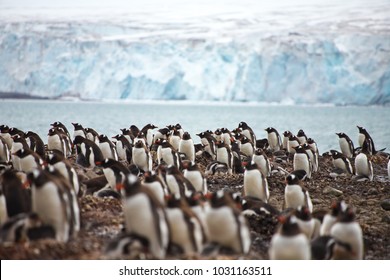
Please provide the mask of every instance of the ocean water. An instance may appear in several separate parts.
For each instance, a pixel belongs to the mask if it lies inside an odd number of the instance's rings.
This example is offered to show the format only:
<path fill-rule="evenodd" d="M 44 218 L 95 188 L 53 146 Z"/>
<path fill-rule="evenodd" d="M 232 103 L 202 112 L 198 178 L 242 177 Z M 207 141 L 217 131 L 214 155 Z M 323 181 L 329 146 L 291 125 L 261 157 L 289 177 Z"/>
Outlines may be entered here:
<path fill-rule="evenodd" d="M 133 124 L 141 128 L 148 123 L 152 123 L 160 128 L 170 124 L 180 123 L 185 131 L 190 133 L 196 144 L 201 141 L 195 134 L 208 129 L 214 130 L 223 127 L 230 129 L 236 128 L 241 121 L 247 122 L 253 129 L 258 139 L 267 137 L 264 129 L 270 126 L 274 127 L 281 133 L 288 129 L 295 134 L 302 128 L 308 137 L 313 138 L 317 143 L 321 153 L 333 149 L 339 149 L 336 132 L 343 132 L 347 134 L 357 147 L 358 131 L 356 125 L 363 126 L 367 129 L 374 141 L 377 149 L 387 147 L 386 152 L 390 151 L 390 131 L 389 127 L 390 115 L 390 107 L 344 107 L 322 106 L 299 106 L 232 103 L 146 102 L 119 103 L 107 102 L 87 102 L 32 100 L 0 100 L 0 124 L 5 124 L 26 131 L 31 130 L 38 133 L 46 143 L 47 133 L 50 128 L 50 124 L 56 121 L 60 121 L 66 125 L 70 131 L 74 131 L 71 122 L 78 122 L 84 126 L 93 128 L 99 133 L 111 136 L 121 133 L 120 129 L 129 127 Z"/>

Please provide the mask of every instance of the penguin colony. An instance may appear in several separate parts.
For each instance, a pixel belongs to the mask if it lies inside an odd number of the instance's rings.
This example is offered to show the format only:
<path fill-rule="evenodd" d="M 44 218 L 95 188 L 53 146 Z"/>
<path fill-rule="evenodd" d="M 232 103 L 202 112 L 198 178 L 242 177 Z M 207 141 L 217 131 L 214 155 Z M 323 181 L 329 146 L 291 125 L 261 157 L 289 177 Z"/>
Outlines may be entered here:
<path fill-rule="evenodd" d="M 47 145 L 34 131 L 25 132 L 6 125 L 0 125 L 0 159 L 1 163 L 0 188 L 0 243 L 5 244 L 51 239 L 64 243 L 77 238 L 83 225 L 79 201 L 82 196 L 109 197 L 120 200 L 122 204 L 124 221 L 121 232 L 106 244 L 103 254 L 110 258 L 147 256 L 151 258 L 163 259 L 168 256 L 187 255 L 216 256 L 220 254 L 250 254 L 252 241 L 248 219 L 255 216 L 261 219 L 275 219 L 278 224 L 269 243 L 268 252 L 269 259 L 364 259 L 363 235 L 361 227 L 356 219 L 354 207 L 346 204 L 344 200 L 329 201 L 329 209 L 325 212 L 314 207 L 307 184 L 319 169 L 319 157 L 331 158 L 334 166 L 330 176 L 350 176 L 359 181 L 374 180 L 372 157 L 379 153 L 389 156 L 382 151 L 376 150 L 372 138 L 364 128 L 359 126 L 359 147 L 355 149 L 350 138 L 343 133 L 335 133 L 339 138 L 340 151 L 333 150 L 320 155 L 315 141 L 301 130 L 295 135 L 289 131 L 285 131 L 282 138 L 276 129 L 271 127 L 266 128 L 267 138 L 257 139 L 251 127 L 243 121 L 234 129 L 221 128 L 197 133 L 201 143 L 195 144 L 190 134 L 184 131 L 180 124 L 171 125 L 157 130 L 156 126 L 149 124 L 140 129 L 134 125 L 121 129 L 122 133 L 111 138 L 91 128 L 84 128 L 80 123 L 73 123 L 73 134 L 60 122 L 54 122 L 48 130 Z M 209 191 L 209 176 L 228 176 L 233 174 L 242 179 L 241 190 L 225 188 L 217 191 Z M 284 198 L 283 208 L 278 209 L 269 203 L 274 186 L 268 183 L 269 179 L 276 176 L 283 178 Z M 97 174 L 93 179 L 81 181 L 77 171 L 82 168 Z M 390 161 L 387 166 L 390 178 Z"/>

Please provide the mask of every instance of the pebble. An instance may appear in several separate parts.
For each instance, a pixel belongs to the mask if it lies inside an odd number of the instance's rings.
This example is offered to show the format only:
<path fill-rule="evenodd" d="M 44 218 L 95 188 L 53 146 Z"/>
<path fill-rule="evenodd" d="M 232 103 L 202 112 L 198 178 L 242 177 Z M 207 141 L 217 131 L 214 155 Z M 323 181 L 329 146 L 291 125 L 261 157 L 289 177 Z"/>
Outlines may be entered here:
<path fill-rule="evenodd" d="M 384 217 L 383 215 L 381 222 L 383 222 L 389 224 L 390 224 L 390 216 L 389 215 L 385 215 Z"/>
<path fill-rule="evenodd" d="M 390 199 L 386 199 L 381 202 L 381 206 L 384 210 L 389 211 L 390 211 Z"/>
<path fill-rule="evenodd" d="M 318 199 L 314 199 L 316 198 L 312 199 L 311 200 L 313 204 L 321 204 L 322 200 Z"/>
<path fill-rule="evenodd" d="M 370 190 L 369 188 L 368 194 L 371 195 L 377 195 L 378 194 L 378 190 L 375 188 L 371 188 Z"/>
<path fill-rule="evenodd" d="M 334 188 L 330 187 L 325 187 L 323 191 L 324 194 L 330 194 L 336 196 L 340 196 L 344 193 L 343 192 Z"/>

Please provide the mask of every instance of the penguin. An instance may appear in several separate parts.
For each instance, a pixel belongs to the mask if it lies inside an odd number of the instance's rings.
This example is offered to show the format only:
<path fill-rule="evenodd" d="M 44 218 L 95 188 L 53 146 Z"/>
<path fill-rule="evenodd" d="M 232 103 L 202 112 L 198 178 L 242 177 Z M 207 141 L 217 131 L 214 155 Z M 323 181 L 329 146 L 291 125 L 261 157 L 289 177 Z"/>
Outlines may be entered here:
<path fill-rule="evenodd" d="M 104 253 L 107 257 L 111 258 L 120 258 L 124 256 L 124 255 L 130 259 L 134 259 L 148 252 L 149 245 L 149 241 L 144 237 L 137 235 L 138 234 L 126 233 L 124 232 L 115 237 L 114 239 L 109 241 L 109 243 L 105 246 Z"/>
<path fill-rule="evenodd" d="M 284 131 L 283 134 L 283 138 L 282 145 L 283 149 L 288 151 L 288 145 L 289 137 L 293 134 L 289 131 Z"/>
<path fill-rule="evenodd" d="M 248 138 L 245 136 L 243 136 L 240 141 L 241 142 L 240 149 L 241 154 L 248 157 L 252 157 L 254 153 L 254 145 L 252 141 Z"/>
<path fill-rule="evenodd" d="M 167 219 L 169 224 L 170 230 L 170 244 L 179 248 L 180 252 L 186 255 L 196 254 L 201 252 L 203 248 L 203 242 L 205 239 L 205 235 L 203 230 L 202 225 L 199 219 L 189 206 L 185 198 L 177 195 L 172 195 L 168 200 L 166 209 Z"/>
<path fill-rule="evenodd" d="M 194 187 L 188 179 L 184 177 L 184 176 L 177 166 L 173 165 L 169 165 L 167 169 L 166 170 L 166 183 L 168 188 L 168 192 L 173 195 L 179 194 L 181 197 L 185 197 L 187 193 L 188 194 L 196 191 Z"/>
<path fill-rule="evenodd" d="M 261 171 L 256 163 L 252 161 L 246 164 L 245 168 L 244 179 L 243 191 L 246 196 L 257 198 L 267 203 L 269 199 L 269 191 L 267 179 L 263 176 Z"/>
<path fill-rule="evenodd" d="M 120 129 L 122 133 L 122 134 L 128 141 L 132 146 L 134 142 L 133 139 L 135 138 L 129 129 L 125 128 L 124 129 Z"/>
<path fill-rule="evenodd" d="M 102 153 L 104 158 L 109 158 L 118 161 L 118 155 L 115 146 L 107 136 L 103 134 L 102 134 L 100 135 L 99 136 L 99 147 Z"/>
<path fill-rule="evenodd" d="M 330 231 L 333 225 L 335 224 L 340 213 L 346 211 L 347 209 L 347 205 L 344 201 L 340 200 L 342 201 L 334 201 L 331 206 L 330 212 L 324 215 L 320 229 L 320 236 L 326 236 L 330 235 Z"/>
<path fill-rule="evenodd" d="M 307 207 L 310 213 L 314 212 L 313 211 L 313 205 L 308 191 L 301 185 L 302 180 L 298 174 L 296 174 L 300 172 L 299 170 L 291 173 L 286 177 L 286 184 L 284 192 L 284 204 L 285 208 L 289 208 L 296 209 L 303 206 Z"/>
<path fill-rule="evenodd" d="M 346 134 L 341 132 L 342 133 L 336 133 L 336 134 L 339 138 L 339 144 L 342 154 L 343 154 L 348 158 L 353 158 L 354 156 L 354 146 L 352 141 Z"/>
<path fill-rule="evenodd" d="M 370 181 L 373 181 L 373 168 L 372 163 L 370 157 L 369 144 L 370 146 L 369 141 L 365 140 L 363 143 L 362 148 L 359 154 L 356 156 L 355 161 L 355 167 L 356 175 L 359 176 L 367 177 Z"/>
<path fill-rule="evenodd" d="M 175 150 L 179 150 L 181 139 L 179 131 L 173 129 L 170 134 L 168 140 L 170 144 Z"/>
<path fill-rule="evenodd" d="M 345 155 L 334 150 L 330 150 L 334 167 L 341 170 L 346 173 L 348 174 L 352 174 L 353 176 L 353 171 L 352 166 L 350 161 Z"/>
<path fill-rule="evenodd" d="M 46 160 L 49 165 L 51 165 L 62 174 L 62 175 L 72 186 L 76 195 L 80 194 L 80 184 L 79 180 L 78 175 L 75 169 L 68 160 L 64 157 L 62 153 L 61 153 L 56 150 L 52 150 L 54 151 L 49 151 L 47 155 Z"/>
<path fill-rule="evenodd" d="M 18 135 L 23 138 L 25 139 L 26 137 L 25 138 L 25 133 L 21 130 L 15 127 L 11 127 L 9 130 L 9 135 L 10 133 L 11 137 Z"/>
<path fill-rule="evenodd" d="M 184 132 L 179 144 L 179 153 L 181 153 L 185 154 L 187 160 L 194 161 L 195 161 L 195 148 L 194 143 L 189 133 L 188 132 Z"/>
<path fill-rule="evenodd" d="M 145 132 L 140 131 L 133 140 L 134 142 L 135 143 L 139 141 L 142 141 L 149 150 L 147 143 L 146 136 L 144 133 Z"/>
<path fill-rule="evenodd" d="M 37 213 L 42 220 L 43 223 L 52 226 L 55 231 L 56 240 L 60 242 L 66 242 L 73 236 L 74 232 L 75 213 L 73 207 L 73 200 L 70 196 L 70 186 L 65 186 L 61 180 L 57 177 L 52 175 L 49 170 L 46 169 L 42 170 L 35 170 L 27 175 L 31 186 L 32 211 Z"/>
<path fill-rule="evenodd" d="M 106 158 L 101 162 L 96 162 L 97 166 L 102 168 L 108 183 L 112 190 L 115 190 L 117 184 L 119 184 L 123 183 L 127 175 L 131 174 L 130 173 L 129 169 L 124 165 L 118 161 L 110 158 Z"/>
<path fill-rule="evenodd" d="M 270 215 L 274 217 L 278 217 L 280 215 L 280 211 L 271 205 L 259 199 L 258 199 L 251 197 L 245 196 L 241 198 L 240 203 L 242 211 L 242 214 L 246 216 L 259 215 Z"/>
<path fill-rule="evenodd" d="M 38 134 L 32 131 L 28 131 L 25 135 L 27 143 L 28 143 L 30 149 L 35 152 L 42 158 L 46 157 L 45 156 L 45 146 L 43 141 Z"/>
<path fill-rule="evenodd" d="M 279 216 L 279 227 L 276 233 L 272 236 L 268 253 L 270 260 L 311 260 L 311 253 L 310 242 L 304 233 L 301 231 L 297 222 L 297 218 L 293 215 L 286 216 Z"/>
<path fill-rule="evenodd" d="M 215 130 L 213 135 L 215 138 L 217 142 L 221 142 L 222 140 L 222 132 L 220 128 L 219 128 Z"/>
<path fill-rule="evenodd" d="M 72 123 L 73 127 L 74 125 L 73 140 L 78 136 L 82 136 L 80 137 L 86 138 L 86 133 L 84 128 L 81 124 L 77 123 Z"/>
<path fill-rule="evenodd" d="M 208 242 L 209 238 L 209 233 L 206 220 L 206 215 L 207 211 L 210 207 L 206 197 L 198 192 L 193 192 L 188 195 L 185 198 L 189 206 L 199 220 L 202 226 L 204 234 L 204 238 L 202 243 L 205 244 Z"/>
<path fill-rule="evenodd" d="M 86 128 L 84 129 L 85 133 L 87 139 L 92 141 L 96 143 L 98 146 L 100 142 L 99 137 L 99 133 L 95 130 L 92 128 Z"/>
<path fill-rule="evenodd" d="M 22 171 L 20 164 L 20 160 L 18 156 L 16 154 L 18 151 L 22 149 L 27 150 L 29 149 L 26 139 L 18 134 L 17 134 L 13 136 L 12 135 L 13 143 L 10 152 L 11 157 L 13 166 L 16 170 L 21 171 Z"/>
<path fill-rule="evenodd" d="M 297 222 L 302 232 L 306 235 L 309 240 L 311 240 L 319 236 L 319 232 L 321 224 L 321 222 L 317 219 L 313 218 L 309 209 L 305 206 L 297 206 L 299 207 L 294 210 L 293 215 L 297 218 Z"/>
<path fill-rule="evenodd" d="M 282 146 L 282 143 L 281 138 L 278 132 L 275 128 L 271 127 L 269 127 L 264 130 L 267 132 L 267 137 L 269 145 L 269 147 L 272 151 L 276 152 L 280 150 Z"/>
<path fill-rule="evenodd" d="M 271 174 L 271 167 L 270 162 L 266 154 L 263 149 L 259 148 L 257 148 L 254 153 L 252 159 L 252 161 L 256 163 L 261 171 L 263 176 L 265 177 L 269 177 Z"/>
<path fill-rule="evenodd" d="M 221 134 L 222 132 L 221 138 L 221 142 L 222 140 L 225 144 L 230 146 L 234 140 L 234 138 L 232 136 L 231 132 L 226 128 L 221 128 Z"/>
<path fill-rule="evenodd" d="M 306 143 L 308 137 L 307 137 L 305 133 L 301 128 L 296 135 L 298 139 L 300 145 L 304 145 L 302 144 Z"/>
<path fill-rule="evenodd" d="M 226 163 L 222 163 L 217 161 L 211 161 L 207 166 L 205 170 L 205 174 L 206 176 L 220 174 L 227 174 L 228 172 L 228 167 Z"/>
<path fill-rule="evenodd" d="M 216 160 L 219 162 L 224 163 L 227 165 L 228 169 L 228 173 L 230 176 L 233 172 L 233 155 L 231 150 L 230 147 L 223 142 L 219 141 L 217 141 L 216 144 L 217 148 L 216 153 Z"/>
<path fill-rule="evenodd" d="M 357 126 L 357 127 L 359 131 L 358 142 L 360 147 L 363 147 L 364 142 L 366 141 L 367 143 L 367 148 L 368 154 L 376 154 L 377 151 L 375 149 L 374 143 L 372 138 L 365 128 L 360 126 Z"/>
<path fill-rule="evenodd" d="M 133 141 L 134 143 L 134 140 L 141 131 L 136 125 L 131 125 L 129 128 L 129 134 L 130 134 Z"/>
<path fill-rule="evenodd" d="M 256 140 L 256 148 L 260 148 L 264 150 L 268 150 L 269 149 L 269 145 L 268 140 L 267 138 L 262 138 L 264 139 L 260 139 Z"/>
<path fill-rule="evenodd" d="M 0 125 L 0 135 L 5 141 L 8 147 L 8 150 L 12 150 L 11 149 L 13 143 L 13 140 L 11 134 L 9 132 L 10 129 L 9 126 L 5 125 Z"/>
<path fill-rule="evenodd" d="M 57 150 L 61 152 L 62 152 L 65 157 L 69 157 L 70 156 L 72 152 L 71 145 L 72 143 L 70 142 L 68 137 L 66 133 L 58 128 L 51 128 L 48 133 L 47 148 L 49 150 Z"/>
<path fill-rule="evenodd" d="M 290 134 L 289 138 L 288 139 L 288 144 L 287 149 L 288 153 L 293 154 L 297 153 L 296 152 L 295 147 L 299 146 L 300 145 L 299 140 L 296 135 Z"/>
<path fill-rule="evenodd" d="M 256 136 L 252 128 L 245 122 L 243 121 L 239 123 L 238 128 L 240 128 L 242 132 L 240 132 L 252 141 L 252 143 L 256 143 Z"/>
<path fill-rule="evenodd" d="M 67 128 L 64 124 L 59 121 L 57 121 L 55 122 L 51 124 L 50 124 L 53 128 L 57 128 L 63 132 L 65 133 L 68 138 L 69 141 L 67 142 L 71 143 L 71 136 Z"/>
<path fill-rule="evenodd" d="M 212 160 L 215 160 L 216 158 L 216 153 L 215 144 L 216 140 L 209 131 L 205 131 L 195 135 L 200 136 L 201 142 L 205 147 L 205 152 L 210 156 Z"/>
<path fill-rule="evenodd" d="M 123 209 L 125 225 L 125 231 L 128 233 L 135 234 L 146 239 L 147 240 L 149 252 L 156 258 L 161 259 L 165 258 L 169 243 L 170 237 L 170 231 L 165 209 L 147 188 L 143 188 L 141 183 L 137 177 L 131 174 L 126 177 L 126 178 L 123 184 L 117 185 L 117 190 L 124 192 L 123 205 Z"/>
<path fill-rule="evenodd" d="M 138 140 L 135 144 L 132 150 L 132 163 L 135 164 L 138 168 L 144 172 L 147 171 L 151 171 L 153 162 L 152 161 L 152 157 L 149 150 L 142 140 Z"/>
<path fill-rule="evenodd" d="M 44 162 L 42 158 L 36 153 L 30 149 L 21 149 L 14 153 L 13 154 L 15 158 L 14 159 L 18 158 L 19 165 L 20 167 L 20 171 L 22 171 L 26 173 L 31 172 L 35 169 L 43 169 L 44 167 Z"/>
<path fill-rule="evenodd" d="M 154 139 L 153 130 L 158 127 L 152 124 L 146 124 L 141 130 L 144 134 L 146 137 L 146 143 L 149 149 L 150 149 L 153 144 L 153 137 Z"/>
<path fill-rule="evenodd" d="M 308 143 L 306 141 L 302 146 L 305 152 L 308 156 L 311 167 L 312 172 L 316 172 L 313 170 L 315 169 L 316 161 L 315 156 Z"/>
<path fill-rule="evenodd" d="M 89 167 L 93 168 L 96 166 L 95 162 L 101 162 L 105 159 L 99 147 L 96 143 L 81 136 L 76 136 L 73 142 L 73 143 L 76 147 L 77 154 L 76 161 L 76 162 L 84 167 Z"/>
<path fill-rule="evenodd" d="M 188 179 L 191 183 L 195 190 L 195 191 L 200 193 L 205 194 L 208 192 L 207 181 L 203 173 L 200 169 L 198 165 L 193 161 L 187 161 L 183 163 L 184 173 L 183 172 L 184 177 Z"/>
<path fill-rule="evenodd" d="M 147 188 L 151 191 L 161 204 L 161 205 L 165 205 L 165 198 L 168 193 L 168 191 L 165 187 L 165 185 L 158 174 L 152 171 L 148 171 L 144 173 L 144 176 L 142 182 L 143 187 Z"/>
<path fill-rule="evenodd" d="M 346 243 L 341 242 L 337 240 L 331 236 L 326 235 L 324 236 L 320 236 L 311 241 L 311 254 L 313 260 L 324 260 L 339 259 L 343 259 L 345 255 L 346 257 L 352 253 L 352 249 L 350 245 Z"/>
<path fill-rule="evenodd" d="M 293 169 L 296 170 L 302 170 L 306 171 L 307 175 L 308 180 L 309 179 L 311 178 L 312 166 L 308 155 L 305 150 L 305 148 L 301 145 L 299 145 L 294 147 L 295 153 L 294 152 L 293 163 Z"/>
<path fill-rule="evenodd" d="M 4 202 L 6 207 L 6 212 L 1 211 L 7 214 L 8 217 L 12 217 L 18 214 L 22 213 L 26 213 L 31 211 L 31 194 L 29 188 L 28 190 L 21 180 L 16 170 L 5 170 L 0 176 L 0 188 L 2 192 L 4 198 Z"/>
<path fill-rule="evenodd" d="M 10 150 L 6 141 L 1 135 L 0 138 L 0 162 L 4 162 L 6 163 L 10 162 L 11 159 Z"/>
<path fill-rule="evenodd" d="M 177 123 L 175 126 L 175 128 L 178 132 L 179 131 L 180 136 L 182 139 L 184 132 L 184 131 L 181 125 L 182 124 Z"/>
<path fill-rule="evenodd" d="M 250 230 L 247 222 L 243 214 L 238 210 L 237 206 L 232 197 L 229 193 L 220 190 L 213 193 L 208 193 L 207 197 L 209 198 L 210 207 L 208 209 L 206 213 L 206 221 L 209 234 L 209 241 L 229 249 L 238 254 L 248 254 L 250 250 L 251 242 Z"/>
<path fill-rule="evenodd" d="M 160 129 L 158 129 L 154 135 L 153 142 L 155 143 L 157 139 L 162 139 L 167 140 L 169 135 L 170 135 L 170 129 L 166 127 Z"/>
<path fill-rule="evenodd" d="M 355 213 L 351 207 L 348 207 L 347 210 L 340 213 L 337 219 L 337 221 L 332 227 L 330 231 L 330 235 L 337 240 L 346 244 L 349 244 L 351 248 L 350 254 L 343 256 L 343 259 L 349 259 L 362 260 L 364 255 L 363 238 L 363 233 L 361 228 L 359 224 L 355 219 Z"/>
<path fill-rule="evenodd" d="M 0 227 L 8 218 L 8 213 L 7 209 L 6 200 L 4 193 L 2 184 L 0 182 Z"/>
<path fill-rule="evenodd" d="M 317 145 L 317 144 L 312 138 L 308 138 L 306 142 L 306 143 L 309 147 L 313 155 L 312 168 L 313 172 L 317 172 L 319 169 L 319 151 Z"/>
<path fill-rule="evenodd" d="M 115 142 L 116 150 L 118 155 L 118 159 L 121 161 L 127 161 L 128 163 L 132 162 L 132 150 L 133 146 L 132 145 L 129 141 L 127 137 L 124 136 L 126 135 L 121 134 L 120 136 L 119 134 L 115 136 L 112 138 L 116 139 L 116 144 Z"/>
<path fill-rule="evenodd" d="M 163 161 L 168 165 L 174 165 L 180 168 L 181 168 L 181 159 L 177 151 L 169 144 L 168 140 L 164 140 L 158 139 L 156 142 L 157 146 L 158 144 L 159 146 L 157 150 L 157 156 L 158 164 L 159 164 Z"/>
<path fill-rule="evenodd" d="M 232 171 L 237 174 L 243 174 L 245 170 L 244 170 L 241 156 L 240 147 L 239 141 L 233 141 L 230 148 L 233 156 L 233 166 Z"/>

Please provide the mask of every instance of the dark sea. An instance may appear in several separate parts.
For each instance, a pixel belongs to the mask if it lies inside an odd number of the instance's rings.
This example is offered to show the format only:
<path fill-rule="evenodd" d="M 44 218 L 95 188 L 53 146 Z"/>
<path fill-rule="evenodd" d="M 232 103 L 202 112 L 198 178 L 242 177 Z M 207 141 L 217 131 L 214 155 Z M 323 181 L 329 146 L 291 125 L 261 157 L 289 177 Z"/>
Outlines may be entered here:
<path fill-rule="evenodd" d="M 196 144 L 201 141 L 195 134 L 208 129 L 213 130 L 224 127 L 233 130 L 241 121 L 245 121 L 254 131 L 258 139 L 267 137 L 264 129 L 271 126 L 277 129 L 281 133 L 288 129 L 295 134 L 302 128 L 308 137 L 313 138 L 317 143 L 321 154 L 333 148 L 339 150 L 337 132 L 343 132 L 347 134 L 357 147 L 358 132 L 357 125 L 363 126 L 367 129 L 374 141 L 377 149 L 386 148 L 386 152 L 390 152 L 390 107 L 344 107 L 322 106 L 271 105 L 246 103 L 225 103 L 156 102 L 133 102 L 129 103 L 109 102 L 88 102 L 33 100 L 6 100 L 0 100 L 0 123 L 26 131 L 30 130 L 36 132 L 47 142 L 47 135 L 51 122 L 60 121 L 66 125 L 70 131 L 74 131 L 71 122 L 78 122 L 84 126 L 93 128 L 99 133 L 111 136 L 121 133 L 120 128 L 128 128 L 133 124 L 141 128 L 148 123 L 152 123 L 160 128 L 170 124 L 180 123 L 185 131 L 190 133 Z"/>

